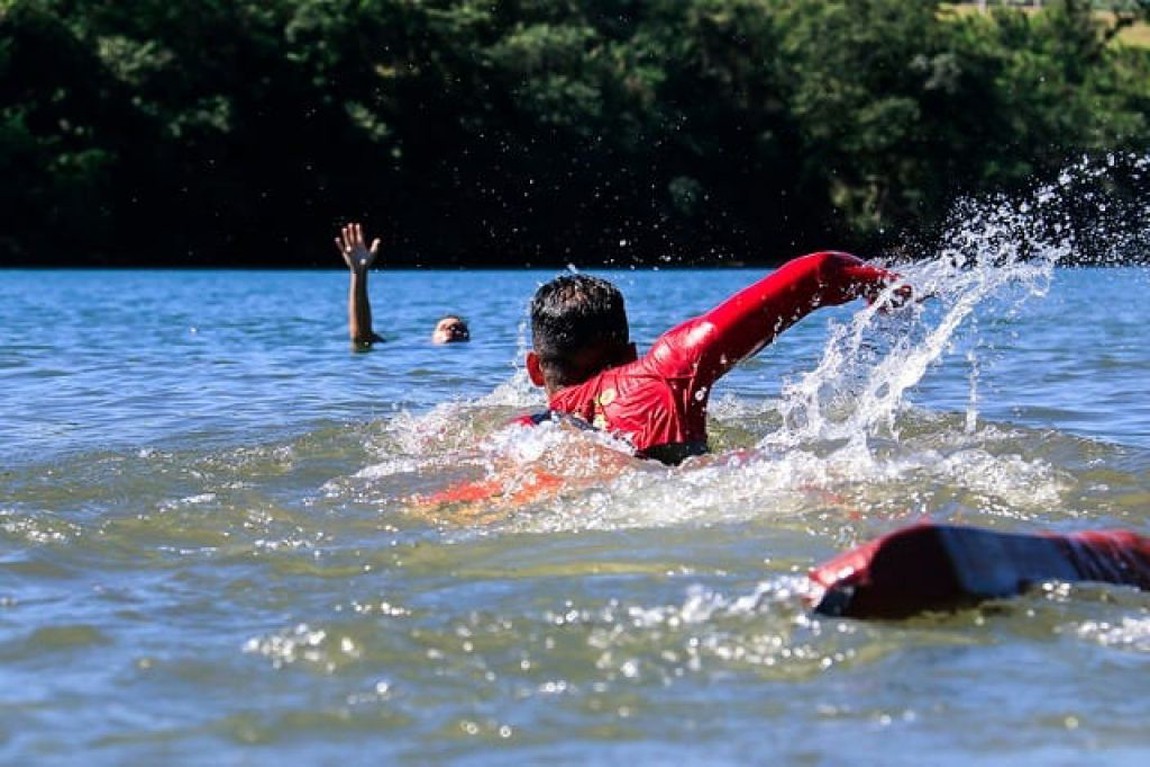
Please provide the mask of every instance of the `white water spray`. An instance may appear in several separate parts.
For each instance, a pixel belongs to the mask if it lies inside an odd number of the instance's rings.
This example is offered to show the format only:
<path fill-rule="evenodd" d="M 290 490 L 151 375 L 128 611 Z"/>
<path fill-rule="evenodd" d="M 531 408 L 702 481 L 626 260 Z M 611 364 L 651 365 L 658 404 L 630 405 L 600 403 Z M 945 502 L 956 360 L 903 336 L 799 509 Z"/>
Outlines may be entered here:
<path fill-rule="evenodd" d="M 965 427 L 971 432 L 977 422 L 978 380 L 983 361 L 973 347 L 977 347 L 978 319 L 1010 317 L 1028 299 L 1045 295 L 1056 266 L 1081 254 L 1072 212 L 1087 200 L 1096 211 L 1107 211 L 1103 181 L 1116 160 L 1085 161 L 1064 171 L 1055 182 L 1043 186 L 1021 201 L 998 198 L 959 204 L 935 257 L 898 268 L 923 301 L 885 315 L 873 306 L 857 314 L 848 322 L 834 326 L 818 367 L 784 384 L 779 408 L 784 424 L 759 445 L 791 448 L 816 442 L 836 442 L 865 453 L 868 440 L 876 436 L 897 436 L 897 417 L 905 405 L 906 393 L 962 341 L 973 348 L 964 355 L 970 368 L 971 388 Z M 1091 223 L 1090 237 L 1096 241 L 1107 220 L 1101 213 Z M 1117 236 L 1110 238 L 1110 253 L 1122 252 L 1126 239 Z M 1145 171 L 1146 161 L 1133 164 L 1137 172 Z"/>

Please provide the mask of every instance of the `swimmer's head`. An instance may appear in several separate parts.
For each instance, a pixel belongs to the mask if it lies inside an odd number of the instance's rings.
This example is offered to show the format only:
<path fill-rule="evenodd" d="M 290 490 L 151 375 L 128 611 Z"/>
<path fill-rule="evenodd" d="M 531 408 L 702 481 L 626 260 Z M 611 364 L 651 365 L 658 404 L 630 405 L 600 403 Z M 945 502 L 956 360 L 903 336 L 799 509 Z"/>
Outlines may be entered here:
<path fill-rule="evenodd" d="M 533 348 L 527 359 L 528 372 L 533 382 L 552 391 L 562 387 L 577 384 L 606 369 L 635 360 L 635 350 L 629 339 L 629 328 L 623 296 L 615 286 L 606 280 L 582 274 L 567 274 L 556 278 L 540 287 L 534 295 L 530 308 Z"/>
<path fill-rule="evenodd" d="M 440 344 L 466 342 L 470 340 L 469 328 L 465 320 L 456 315 L 446 315 L 438 321 L 432 336 L 433 343 Z"/>

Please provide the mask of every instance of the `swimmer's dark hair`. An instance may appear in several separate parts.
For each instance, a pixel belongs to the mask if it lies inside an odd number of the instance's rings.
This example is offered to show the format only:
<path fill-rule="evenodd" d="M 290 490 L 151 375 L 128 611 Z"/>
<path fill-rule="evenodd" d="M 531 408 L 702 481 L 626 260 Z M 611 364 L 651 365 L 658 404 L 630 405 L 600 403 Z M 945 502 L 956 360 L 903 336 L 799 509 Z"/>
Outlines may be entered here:
<path fill-rule="evenodd" d="M 530 313 L 533 346 L 548 382 L 560 387 L 577 384 L 606 368 L 621 363 L 629 350 L 629 326 L 622 294 L 613 284 L 600 278 L 579 274 L 562 275 L 543 285 L 537 290 L 531 302 Z"/>

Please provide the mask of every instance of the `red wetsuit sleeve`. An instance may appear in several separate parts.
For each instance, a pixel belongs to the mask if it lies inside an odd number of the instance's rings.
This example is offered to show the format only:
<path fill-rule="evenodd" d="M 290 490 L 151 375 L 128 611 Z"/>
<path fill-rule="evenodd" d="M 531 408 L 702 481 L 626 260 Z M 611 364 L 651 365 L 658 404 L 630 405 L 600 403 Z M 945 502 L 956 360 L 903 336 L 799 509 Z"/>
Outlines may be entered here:
<path fill-rule="evenodd" d="M 735 294 L 704 315 L 690 321 L 675 332 L 676 358 L 692 358 L 698 366 L 695 372 L 696 381 L 703 383 L 716 380 L 740 361 L 754 354 L 788 328 L 819 307 L 838 305 L 860 297 L 873 300 L 891 283 L 898 280 L 897 275 L 869 264 L 847 253 L 829 251 L 811 254 L 794 259 L 759 281 Z"/>

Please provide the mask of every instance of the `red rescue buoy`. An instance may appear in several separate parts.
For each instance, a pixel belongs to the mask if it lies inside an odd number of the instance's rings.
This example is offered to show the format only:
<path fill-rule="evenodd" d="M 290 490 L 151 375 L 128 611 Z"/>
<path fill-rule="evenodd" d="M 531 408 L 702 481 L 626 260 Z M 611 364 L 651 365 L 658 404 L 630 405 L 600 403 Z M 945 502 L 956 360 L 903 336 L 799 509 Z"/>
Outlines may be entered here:
<path fill-rule="evenodd" d="M 900 618 L 924 611 L 956 609 L 987 599 L 1015 596 L 1033 584 L 1048 581 L 1093 581 L 1133 586 L 1150 591 L 1150 538 L 1125 530 L 1099 530 L 1062 534 L 1044 533 L 1036 534 L 1010 533 L 964 526 L 921 523 L 898 530 L 842 554 L 810 571 L 810 578 L 822 589 L 816 599 L 815 611 L 830 615 L 866 618 Z"/>

